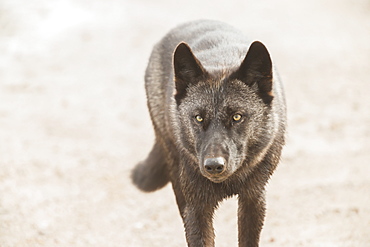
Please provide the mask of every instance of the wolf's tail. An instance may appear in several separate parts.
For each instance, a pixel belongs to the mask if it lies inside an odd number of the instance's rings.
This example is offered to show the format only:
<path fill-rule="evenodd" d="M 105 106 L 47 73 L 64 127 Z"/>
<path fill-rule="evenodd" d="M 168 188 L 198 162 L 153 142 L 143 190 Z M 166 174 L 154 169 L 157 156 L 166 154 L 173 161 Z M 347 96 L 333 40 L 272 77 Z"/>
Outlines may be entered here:
<path fill-rule="evenodd" d="M 169 178 L 168 174 L 166 161 L 165 156 L 163 153 L 162 147 L 156 142 L 153 147 L 151 151 L 146 159 L 138 164 L 136 166 L 132 171 L 131 176 L 132 182 L 141 190 L 147 192 L 151 192 L 159 189 L 165 186 L 169 182 Z"/>

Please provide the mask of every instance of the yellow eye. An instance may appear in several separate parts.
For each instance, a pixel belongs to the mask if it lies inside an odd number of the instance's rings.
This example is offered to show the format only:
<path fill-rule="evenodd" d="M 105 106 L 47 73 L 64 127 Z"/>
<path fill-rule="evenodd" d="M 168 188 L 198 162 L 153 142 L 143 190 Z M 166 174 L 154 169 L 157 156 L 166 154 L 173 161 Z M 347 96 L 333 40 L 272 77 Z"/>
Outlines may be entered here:
<path fill-rule="evenodd" d="M 236 115 L 232 115 L 234 116 L 232 117 L 234 121 L 240 121 L 242 117 L 240 114 L 234 114 Z"/>
<path fill-rule="evenodd" d="M 197 122 L 203 122 L 204 119 L 199 115 L 196 115 L 195 118 Z"/>

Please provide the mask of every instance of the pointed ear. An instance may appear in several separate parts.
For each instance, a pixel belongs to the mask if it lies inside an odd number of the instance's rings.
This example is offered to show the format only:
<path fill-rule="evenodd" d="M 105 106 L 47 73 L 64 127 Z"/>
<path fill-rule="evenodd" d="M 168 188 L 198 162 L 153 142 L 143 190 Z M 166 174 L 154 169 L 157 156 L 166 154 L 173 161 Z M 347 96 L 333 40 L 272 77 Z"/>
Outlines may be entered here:
<path fill-rule="evenodd" d="M 262 98 L 264 102 L 268 104 L 272 101 L 273 97 L 272 88 L 273 79 L 272 70 L 272 62 L 269 53 L 264 45 L 258 41 L 254 41 L 251 45 L 244 60 L 236 73 L 237 78 L 245 83 L 250 86 L 257 82 L 260 97 Z"/>
<path fill-rule="evenodd" d="M 176 48 L 173 56 L 174 72 L 174 77 L 176 89 L 176 93 L 175 98 L 178 103 L 186 94 L 186 90 L 189 85 L 197 83 L 201 78 L 206 73 L 203 67 L 197 58 L 193 54 L 190 48 L 186 43 L 182 42 Z"/>

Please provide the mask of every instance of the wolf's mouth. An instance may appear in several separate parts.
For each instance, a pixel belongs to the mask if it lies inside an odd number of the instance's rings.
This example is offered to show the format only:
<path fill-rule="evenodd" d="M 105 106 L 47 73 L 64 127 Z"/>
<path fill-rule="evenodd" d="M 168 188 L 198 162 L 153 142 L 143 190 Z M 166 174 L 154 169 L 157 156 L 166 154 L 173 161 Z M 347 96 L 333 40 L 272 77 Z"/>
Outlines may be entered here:
<path fill-rule="evenodd" d="M 210 178 L 208 179 L 215 183 L 220 183 L 226 180 L 226 178 Z"/>
<path fill-rule="evenodd" d="M 213 175 L 203 171 L 201 172 L 203 176 L 209 180 L 214 183 L 221 183 L 228 179 L 230 177 L 230 173 L 229 173 L 226 171 L 221 174 Z"/>
<path fill-rule="evenodd" d="M 218 177 L 214 176 L 208 176 L 207 178 L 212 182 L 217 183 L 221 183 L 225 181 L 226 179 L 227 181 L 228 176 L 216 176 Z"/>

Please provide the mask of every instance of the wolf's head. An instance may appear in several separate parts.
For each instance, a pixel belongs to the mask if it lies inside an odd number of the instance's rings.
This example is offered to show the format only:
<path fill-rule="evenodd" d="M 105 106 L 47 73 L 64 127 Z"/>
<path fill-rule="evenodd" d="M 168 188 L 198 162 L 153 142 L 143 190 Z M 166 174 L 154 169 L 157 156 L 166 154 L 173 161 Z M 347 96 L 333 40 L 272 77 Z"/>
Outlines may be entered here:
<path fill-rule="evenodd" d="M 201 174 L 216 183 L 223 182 L 232 175 L 241 167 L 246 167 L 250 171 L 264 156 L 273 134 L 274 124 L 271 108 L 274 97 L 272 91 L 273 83 L 271 58 L 266 48 L 260 41 L 253 42 L 240 66 L 229 71 L 222 68 L 212 71 L 207 71 L 193 53 L 190 47 L 185 43 L 180 43 L 175 50 L 173 58 L 175 87 L 176 91 L 175 96 L 179 121 L 181 144 L 194 161 L 198 163 Z"/>

